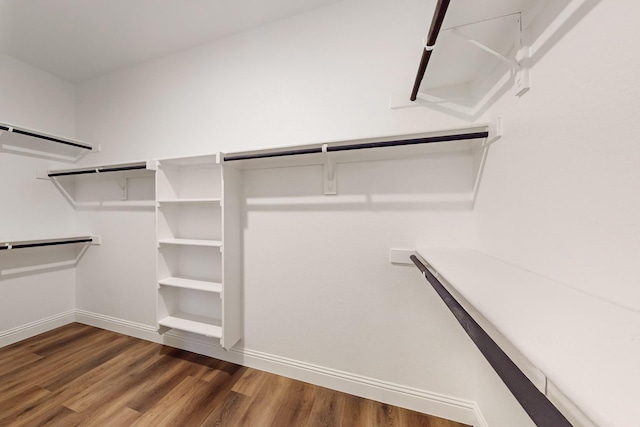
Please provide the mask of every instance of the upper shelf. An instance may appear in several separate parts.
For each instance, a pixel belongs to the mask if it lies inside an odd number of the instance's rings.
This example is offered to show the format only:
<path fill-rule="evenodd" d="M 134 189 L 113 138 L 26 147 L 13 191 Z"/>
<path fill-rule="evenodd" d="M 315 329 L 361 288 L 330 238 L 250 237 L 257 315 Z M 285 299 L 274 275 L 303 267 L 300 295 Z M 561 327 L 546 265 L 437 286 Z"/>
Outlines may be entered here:
<path fill-rule="evenodd" d="M 87 176 L 105 176 L 102 174 L 110 174 L 106 176 L 113 176 L 114 173 L 118 173 L 118 176 L 131 177 L 151 176 L 155 170 L 155 162 L 151 161 L 140 161 L 142 162 L 127 163 L 96 166 L 91 166 L 79 168 L 59 170 L 51 170 L 47 172 L 47 176 L 50 178 L 73 177 L 82 176 L 83 178 Z"/>
<path fill-rule="evenodd" d="M 179 158 L 159 159 L 158 163 L 160 167 L 181 167 L 185 166 L 190 167 L 202 165 L 203 166 L 208 166 L 220 163 L 220 157 L 219 152 L 215 154 L 211 154 L 195 156 L 183 157 Z"/>
<path fill-rule="evenodd" d="M 530 378 L 558 407 L 573 415 L 576 425 L 594 425 L 581 417 L 581 411 L 597 425 L 635 426 L 640 416 L 637 387 L 640 382 L 640 313 L 603 300 L 477 251 L 466 249 L 437 249 L 425 248 L 417 251 L 439 275 L 454 296 L 483 324 L 498 334 L 492 336 L 505 349 L 508 354 L 511 348 L 525 358 L 515 356 L 514 363 L 528 361 L 536 369 L 522 369 Z M 581 409 L 576 411 L 572 403 Z"/>
<path fill-rule="evenodd" d="M 82 235 L 75 235 L 73 236 L 69 236 L 53 238 L 47 238 L 23 240 L 0 241 L 0 250 L 13 250 L 17 249 L 41 247 L 65 245 L 82 243 L 95 245 L 96 244 L 100 244 L 100 236 Z"/>
<path fill-rule="evenodd" d="M 476 126 L 392 137 L 385 137 L 336 142 L 325 144 L 316 144 L 227 153 L 224 156 L 224 164 L 240 169 L 249 169 L 326 164 L 327 154 L 331 154 L 333 160 L 337 162 L 352 162 L 409 158 L 441 152 L 460 151 L 469 151 L 474 147 L 495 137 L 495 132 L 487 125 L 476 125 Z"/>
<path fill-rule="evenodd" d="M 511 90 L 519 97 L 529 89 L 529 69 L 583 16 L 600 0 L 518 0 L 500 1 L 494 0 L 479 2 L 475 0 L 443 0 L 437 2 L 432 16 L 424 16 L 425 30 L 429 29 L 411 96 L 408 86 L 406 93 L 393 95 L 391 99 L 391 108 L 425 106 L 467 119 L 479 117 L 499 97 Z M 425 26 L 432 22 L 431 29 Z"/>
<path fill-rule="evenodd" d="M 42 132 L 35 130 L 2 123 L 0 123 L 0 137 L 1 149 L 4 151 L 25 155 L 49 158 L 57 160 L 70 161 L 76 161 L 88 154 L 100 150 L 92 145 L 84 142 Z"/>

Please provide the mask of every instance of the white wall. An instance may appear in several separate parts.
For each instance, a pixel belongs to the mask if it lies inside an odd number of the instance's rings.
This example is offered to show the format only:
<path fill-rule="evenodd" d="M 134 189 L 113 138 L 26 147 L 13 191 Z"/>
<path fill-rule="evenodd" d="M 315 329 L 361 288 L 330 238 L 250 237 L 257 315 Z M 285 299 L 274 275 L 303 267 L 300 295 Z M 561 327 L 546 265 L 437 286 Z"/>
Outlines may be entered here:
<path fill-rule="evenodd" d="M 639 252 L 637 183 L 639 150 L 633 139 L 637 132 L 639 56 L 622 41 L 637 40 L 639 31 L 627 17 L 632 9 L 602 1 L 532 68 L 533 89 L 520 99 L 507 95 L 493 108 L 492 115 L 503 115 L 507 135 L 490 149 L 476 208 L 438 203 L 367 203 L 357 197 L 383 194 L 402 198 L 447 192 L 445 175 L 470 185 L 470 168 L 465 159 L 448 156 L 435 164 L 422 160 L 341 165 L 338 173 L 340 197 L 321 197 L 321 169 L 312 167 L 245 172 L 245 348 L 480 402 L 490 425 L 527 425 L 527 418 L 413 269 L 389 266 L 385 257 L 390 246 L 443 245 L 471 245 L 526 268 L 628 307 L 639 308 L 640 292 L 634 284 L 631 268 Z M 348 0 L 320 10 L 81 84 L 78 88 L 78 137 L 103 144 L 105 152 L 86 162 L 109 162 L 417 132 L 460 124 L 454 119 L 426 109 L 388 110 L 388 95 L 407 92 L 415 70 L 424 23 L 411 17 L 427 15 L 425 2 L 410 0 L 399 2 Z M 118 269 L 134 252 L 100 249 L 89 254 L 79 269 L 83 292 L 78 308 L 146 325 L 154 325 L 153 215 L 149 210 L 79 213 L 82 222 L 98 227 L 106 240 L 133 247 L 140 260 L 135 278 Z M 424 187 L 405 184 L 408 177 L 429 185 Z M 98 263 L 104 266 L 98 275 L 91 273 Z M 444 176 L 437 167 L 448 166 Z"/>
<path fill-rule="evenodd" d="M 640 179 L 640 146 L 637 142 L 640 107 L 640 54 L 627 43 L 640 37 L 640 29 L 627 17 L 640 13 L 640 6 L 632 2 L 610 2 L 602 1 L 532 69 L 533 88 L 521 99 L 506 97 L 495 107 L 495 112 L 504 116 L 507 135 L 490 150 L 476 210 L 480 246 L 486 251 L 518 265 L 626 307 L 640 310 L 640 290 L 635 269 L 640 259 L 640 199 L 638 195 Z"/>
<path fill-rule="evenodd" d="M 75 272 L 73 268 L 54 269 L 41 267 L 45 265 L 67 261 L 75 257 L 76 252 L 67 248 L 57 248 L 44 250 L 30 249 L 0 252 L 0 345 L 10 342 L 20 337 L 16 329 L 68 312 L 75 307 Z M 75 232 L 75 212 L 50 181 L 36 179 L 36 168 L 55 164 L 40 159 L 12 154 L 0 150 L 0 239 L 16 240 L 47 236 L 54 237 Z M 75 93 L 72 85 L 44 72 L 4 55 L 0 56 L 0 122 L 38 129 L 46 132 L 73 137 L 75 129 Z"/>
<path fill-rule="evenodd" d="M 245 330 L 242 344 L 246 349 L 461 399 L 474 400 L 478 353 L 415 268 L 392 266 L 387 262 L 390 247 L 470 245 L 474 239 L 471 204 L 448 204 L 439 197 L 451 192 L 471 192 L 472 183 L 472 157 L 452 154 L 428 159 L 344 164 L 338 168 L 339 197 L 322 196 L 322 170 L 316 167 L 245 171 L 246 218 L 244 222 L 245 304 Z M 412 17 L 428 15 L 426 2 L 411 0 L 399 2 L 351 0 L 78 85 L 77 136 L 103 145 L 103 152 L 84 162 L 103 163 L 297 144 L 419 132 L 465 124 L 427 109 L 389 110 L 389 95 L 410 92 L 420 52 L 423 22 Z M 78 309 L 147 326 L 155 326 L 154 230 L 153 213 L 142 209 L 110 209 L 78 212 L 79 222 L 93 226 L 103 237 L 103 245 L 87 255 L 78 269 L 79 288 Z"/>
<path fill-rule="evenodd" d="M 186 151 L 207 153 L 213 150 L 231 150 L 319 142 L 439 129 L 461 123 L 445 115 L 416 110 L 390 111 L 388 107 L 390 94 L 409 94 L 419 59 L 424 23 L 411 17 L 430 13 L 425 1 L 405 0 L 400 2 L 349 0 L 306 14 L 120 72 L 80 84 L 78 94 L 78 136 L 84 138 L 89 136 L 106 145 L 100 161 L 180 155 Z"/>
<path fill-rule="evenodd" d="M 491 112 L 505 117 L 506 136 L 490 150 L 476 207 L 443 203 L 437 195 L 471 188 L 471 158 L 449 154 L 439 159 L 341 164 L 338 173 L 340 196 L 327 198 L 321 195 L 321 170 L 318 166 L 245 172 L 245 348 L 251 350 L 432 392 L 479 402 L 490 426 L 528 425 L 528 420 L 415 270 L 387 264 L 387 251 L 392 246 L 445 245 L 475 245 L 492 254 L 624 306 L 640 308 L 640 293 L 630 270 L 639 252 L 638 204 L 637 132 L 639 56 L 622 41 L 637 40 L 640 30 L 625 18 L 640 7 L 602 2 L 532 68 L 533 89 L 521 99 L 505 96 Z M 72 85 L 3 55 L 0 59 L 0 120 L 64 135 L 77 137 L 103 145 L 103 153 L 88 157 L 83 163 L 102 163 L 398 134 L 445 128 L 461 124 L 458 120 L 426 109 L 388 110 L 388 96 L 410 91 L 424 30 L 423 22 L 412 17 L 428 15 L 425 2 L 413 0 L 399 2 L 348 0 L 316 11 L 78 85 L 75 109 Z M 134 325 L 155 326 L 155 258 L 153 210 L 138 203 L 151 199 L 152 183 L 148 180 L 133 181 L 132 205 L 83 205 L 76 214 L 49 182 L 32 179 L 40 160 L 0 152 L 1 236 L 75 231 L 76 223 L 103 236 L 103 246 L 91 248 L 77 268 L 78 294 L 75 302 L 73 269 L 0 277 L 0 333 L 76 308 Z M 117 183 L 82 183 L 77 192 L 80 200 L 94 202 L 97 194 L 116 201 Z M 52 260 L 46 251 L 19 260 L 4 258 L 2 268 L 34 260 Z M 369 201 L 380 196 L 397 201 L 385 203 Z"/>

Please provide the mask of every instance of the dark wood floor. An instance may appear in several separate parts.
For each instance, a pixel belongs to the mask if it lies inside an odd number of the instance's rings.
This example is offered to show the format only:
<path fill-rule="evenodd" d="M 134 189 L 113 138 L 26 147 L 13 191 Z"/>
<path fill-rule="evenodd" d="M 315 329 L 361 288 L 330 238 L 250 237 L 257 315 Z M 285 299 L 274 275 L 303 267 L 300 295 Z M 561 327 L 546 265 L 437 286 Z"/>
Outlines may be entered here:
<path fill-rule="evenodd" d="M 80 324 L 72 324 L 0 349 L 0 426 L 258 426 L 407 426 L 460 427 L 464 425 L 372 401 L 260 371 Z"/>

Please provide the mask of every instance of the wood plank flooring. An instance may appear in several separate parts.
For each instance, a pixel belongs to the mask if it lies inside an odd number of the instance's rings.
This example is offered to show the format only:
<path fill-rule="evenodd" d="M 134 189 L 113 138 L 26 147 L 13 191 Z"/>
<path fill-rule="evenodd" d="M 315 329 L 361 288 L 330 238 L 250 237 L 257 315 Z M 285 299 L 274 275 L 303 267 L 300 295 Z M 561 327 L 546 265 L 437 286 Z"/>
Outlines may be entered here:
<path fill-rule="evenodd" d="M 392 426 L 463 427 L 461 424 L 353 396 L 257 370 L 80 324 L 71 324 L 0 349 L 0 426 L 173 426 L 346 426 Z"/>

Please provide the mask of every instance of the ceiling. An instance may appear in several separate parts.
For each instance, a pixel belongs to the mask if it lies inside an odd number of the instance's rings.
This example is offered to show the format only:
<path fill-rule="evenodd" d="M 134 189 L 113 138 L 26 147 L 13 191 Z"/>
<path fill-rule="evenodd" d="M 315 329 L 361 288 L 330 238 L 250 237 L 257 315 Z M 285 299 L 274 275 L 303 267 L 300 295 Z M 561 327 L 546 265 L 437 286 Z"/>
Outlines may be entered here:
<path fill-rule="evenodd" d="M 239 32 L 331 4 L 340 0 L 90 0 L 0 0 L 0 51 L 19 60 L 44 70 L 70 82 L 78 82 L 195 46 Z"/>

